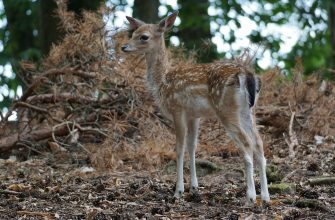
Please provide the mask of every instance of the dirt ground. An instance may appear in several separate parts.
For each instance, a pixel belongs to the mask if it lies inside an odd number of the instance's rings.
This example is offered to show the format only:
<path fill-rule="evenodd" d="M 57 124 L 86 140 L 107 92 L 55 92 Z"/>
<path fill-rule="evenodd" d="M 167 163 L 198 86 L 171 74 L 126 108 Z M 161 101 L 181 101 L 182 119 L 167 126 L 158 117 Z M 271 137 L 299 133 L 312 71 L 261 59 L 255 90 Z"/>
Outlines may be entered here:
<path fill-rule="evenodd" d="M 189 177 L 187 167 L 185 176 L 186 190 L 183 199 L 177 200 L 173 198 L 175 173 L 174 168 L 174 161 L 168 161 L 162 166 L 153 171 L 125 169 L 119 172 L 97 171 L 91 167 L 88 155 L 79 150 L 73 150 L 56 154 L 41 152 L 45 155 L 34 155 L 23 161 L 15 157 L 0 160 L 0 213 L 1 219 L 287 219 L 335 219 L 335 196 L 334 179 L 327 178 L 335 175 L 335 146 L 333 137 L 326 137 L 320 145 L 313 143 L 300 146 L 296 151 L 295 159 L 288 159 L 286 151 L 286 145 L 275 140 L 268 146 L 274 154 L 268 157 L 268 174 L 269 182 L 281 180 L 289 188 L 281 189 L 271 189 L 271 204 L 262 206 L 259 199 L 254 207 L 245 207 L 245 193 L 246 189 L 242 159 L 238 154 L 224 154 L 209 155 L 198 161 L 200 189 L 197 193 L 189 193 L 188 189 Z M 326 183 L 315 183 L 312 181 L 321 176 L 327 176 Z M 259 195 L 259 180 L 256 176 L 256 188 Z"/>

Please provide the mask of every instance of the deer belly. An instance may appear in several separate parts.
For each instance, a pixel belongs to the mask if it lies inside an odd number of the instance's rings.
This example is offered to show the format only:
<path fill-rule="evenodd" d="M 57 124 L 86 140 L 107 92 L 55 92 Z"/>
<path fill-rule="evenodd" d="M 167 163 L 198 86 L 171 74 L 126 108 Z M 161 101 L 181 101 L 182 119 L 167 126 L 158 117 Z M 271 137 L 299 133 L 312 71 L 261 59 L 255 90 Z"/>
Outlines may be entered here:
<path fill-rule="evenodd" d="M 170 116 L 176 111 L 184 112 L 189 116 L 197 118 L 201 118 L 199 117 L 206 118 L 211 117 L 214 115 L 214 111 L 212 107 L 208 98 L 209 97 L 199 95 L 195 95 L 191 93 L 175 93 L 173 96 L 164 103 L 163 112 L 167 112 L 164 114 L 169 117 Z"/>
<path fill-rule="evenodd" d="M 204 118 L 212 117 L 214 114 L 213 108 L 212 107 L 208 99 L 209 98 L 198 96 L 196 97 L 190 97 L 186 100 L 184 102 L 184 109 L 188 116 L 189 115 L 197 118 L 200 117 L 206 117 Z"/>

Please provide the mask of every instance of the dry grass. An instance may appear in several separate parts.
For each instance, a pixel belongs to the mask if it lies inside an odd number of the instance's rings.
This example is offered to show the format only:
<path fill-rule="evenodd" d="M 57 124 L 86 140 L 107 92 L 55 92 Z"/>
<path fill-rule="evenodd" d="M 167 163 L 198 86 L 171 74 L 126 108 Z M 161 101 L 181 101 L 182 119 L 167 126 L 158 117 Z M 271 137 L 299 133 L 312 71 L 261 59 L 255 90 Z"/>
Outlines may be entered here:
<path fill-rule="evenodd" d="M 303 67 L 300 59 L 296 59 L 296 67 L 292 71 L 294 76 L 289 80 L 283 75 L 279 69 L 272 69 L 262 74 L 262 90 L 259 102 L 259 105 L 264 106 L 275 106 L 287 108 L 287 116 L 291 116 L 292 112 L 296 112 L 295 125 L 297 130 L 305 139 L 310 140 L 316 135 L 326 136 L 335 134 L 335 111 L 334 113 L 335 104 L 334 97 L 335 99 L 334 83 L 329 81 L 324 81 L 320 75 L 320 73 L 314 73 L 309 76 L 303 76 Z M 278 121 L 277 126 L 282 127 L 280 126 L 288 127 L 288 121 L 284 120 L 281 120 L 283 124 Z"/>
<path fill-rule="evenodd" d="M 91 161 L 95 167 L 103 169 L 107 168 L 116 170 L 121 168 L 132 169 L 155 169 L 163 164 L 167 160 L 174 159 L 174 138 L 170 130 L 171 123 L 161 116 L 145 88 L 145 74 L 146 68 L 143 56 L 126 56 L 120 52 L 120 46 L 127 41 L 127 31 L 107 30 L 101 18 L 105 14 L 111 14 L 111 10 L 103 8 L 98 12 L 84 12 L 82 19 L 75 18 L 74 14 L 67 11 L 64 2 L 60 1 L 58 13 L 61 19 L 61 26 L 66 34 L 63 41 L 55 45 L 45 59 L 40 70 L 34 69 L 34 65 L 25 64 L 25 71 L 33 74 L 35 80 L 48 70 L 69 68 L 95 74 L 94 78 L 87 79 L 73 75 L 53 75 L 48 77 L 48 82 L 35 89 L 36 94 L 58 94 L 68 92 L 76 96 L 80 95 L 97 100 L 108 100 L 100 105 L 92 103 L 82 103 L 70 104 L 66 101 L 43 103 L 37 103 L 38 107 L 48 109 L 54 117 L 29 109 L 29 129 L 43 126 L 52 127 L 62 122 L 73 121 L 94 115 L 95 119 L 84 125 L 100 130 L 108 134 L 106 138 L 87 132 L 81 132 L 78 143 L 84 144 L 86 149 L 90 151 Z M 326 82 L 326 86 L 320 90 L 321 79 L 315 74 L 305 80 L 302 74 L 302 66 L 298 59 L 296 67 L 293 71 L 294 75 L 293 80 L 287 80 L 278 69 L 269 70 L 262 74 L 262 90 L 258 105 L 263 107 L 269 113 L 272 109 L 280 111 L 289 118 L 292 111 L 296 112 L 295 129 L 299 138 L 312 139 L 315 134 L 324 135 L 334 134 L 335 114 L 334 91 L 333 84 Z M 221 155 L 238 155 L 236 148 L 226 137 L 222 126 L 215 120 L 208 120 L 202 123 L 199 151 L 200 156 Z M 174 66 L 181 65 L 194 62 L 193 56 L 186 53 L 183 49 L 171 48 L 169 52 Z M 287 132 L 289 121 L 282 118 L 275 119 L 270 117 L 271 127 L 281 127 L 280 132 Z M 273 134 L 267 128 L 264 133 L 265 147 L 270 140 Z M 57 137 L 59 144 L 66 143 L 65 137 Z"/>

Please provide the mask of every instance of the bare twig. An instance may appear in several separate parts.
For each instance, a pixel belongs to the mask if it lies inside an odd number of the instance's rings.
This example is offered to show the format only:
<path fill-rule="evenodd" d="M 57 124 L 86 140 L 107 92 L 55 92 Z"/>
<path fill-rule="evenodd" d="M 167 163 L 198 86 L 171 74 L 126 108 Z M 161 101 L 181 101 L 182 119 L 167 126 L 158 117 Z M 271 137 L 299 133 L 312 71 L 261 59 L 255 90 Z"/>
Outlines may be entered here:
<path fill-rule="evenodd" d="M 24 102 L 19 101 L 18 103 L 17 101 L 16 105 L 15 103 L 16 107 L 24 107 L 29 108 L 42 113 L 48 114 L 48 111 L 45 109 L 43 109 L 34 105 Z"/>
<path fill-rule="evenodd" d="M 73 133 L 78 131 L 78 130 L 82 132 L 95 132 L 107 137 L 108 135 L 99 129 L 88 127 L 85 128 L 83 127 L 79 124 L 75 122 L 68 121 L 64 121 L 66 122 L 63 122 L 54 126 L 53 125 L 52 131 L 53 129 L 52 136 L 53 141 L 61 145 L 70 147 L 70 145 L 64 143 L 57 140 L 55 135 L 54 131 L 56 131 L 58 127 L 65 126 L 66 126 L 69 135 L 73 135 Z M 81 146 L 86 152 L 90 153 L 88 150 L 81 145 Z M 70 125 L 72 125 L 72 128 L 70 128 Z"/>
<path fill-rule="evenodd" d="M 20 215 L 35 216 L 39 216 L 43 217 L 48 220 L 54 219 L 53 214 L 47 212 L 43 212 L 27 211 L 17 211 L 17 214 Z"/>
<path fill-rule="evenodd" d="M 24 143 L 20 142 L 16 144 L 19 146 L 22 146 L 27 148 L 32 151 L 39 154 L 46 156 L 46 154 L 41 152 L 42 151 L 39 151 L 35 149 Z"/>
<path fill-rule="evenodd" d="M 44 77 L 40 77 L 36 79 L 35 79 L 33 83 L 27 88 L 25 92 L 19 100 L 24 102 L 34 91 L 39 85 L 48 81 L 48 78 Z"/>
<path fill-rule="evenodd" d="M 291 119 L 290 118 L 289 133 L 290 141 L 289 150 L 289 154 L 290 158 L 294 158 L 295 156 L 294 147 L 299 145 L 297 144 L 299 144 L 295 133 L 293 130 L 293 123 L 295 115 L 295 112 L 292 112 Z"/>
<path fill-rule="evenodd" d="M 285 134 L 283 134 L 285 141 L 287 144 L 289 148 L 289 156 L 291 159 L 295 157 L 294 147 L 298 146 L 299 144 L 298 140 L 296 136 L 296 134 L 293 129 L 293 124 L 295 116 L 295 112 L 291 110 L 291 116 L 289 126 L 289 135 L 287 138 Z M 290 107 L 291 109 L 291 106 Z"/>
<path fill-rule="evenodd" d="M 43 94 L 31 96 L 28 98 L 28 102 L 31 103 L 49 103 L 62 102 L 81 103 L 83 104 L 88 103 L 94 103 L 105 104 L 111 101 L 109 98 L 100 99 L 94 98 L 87 96 L 78 94 L 66 93 L 63 93 L 59 94 Z"/>
<path fill-rule="evenodd" d="M 21 195 L 22 193 L 23 192 L 18 192 L 10 190 L 1 190 L 0 188 L 0 194 L 15 195 Z"/>
<path fill-rule="evenodd" d="M 281 181 L 281 182 L 285 182 L 289 181 L 292 176 L 296 175 L 297 171 L 298 172 L 304 171 L 300 168 L 296 169 L 291 172 L 284 177 Z"/>
<path fill-rule="evenodd" d="M 95 132 L 100 134 L 106 137 L 108 137 L 108 135 L 99 129 L 89 127 L 85 127 L 85 128 L 80 126 L 79 124 L 75 124 L 75 125 L 80 131 L 85 132 Z"/>

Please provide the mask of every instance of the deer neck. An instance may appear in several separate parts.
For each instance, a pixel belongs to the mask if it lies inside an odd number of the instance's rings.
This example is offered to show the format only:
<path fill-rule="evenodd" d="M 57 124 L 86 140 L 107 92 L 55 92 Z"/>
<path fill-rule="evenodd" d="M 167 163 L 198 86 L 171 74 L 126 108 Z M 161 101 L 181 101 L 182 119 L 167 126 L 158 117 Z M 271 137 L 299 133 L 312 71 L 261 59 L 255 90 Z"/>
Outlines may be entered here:
<path fill-rule="evenodd" d="M 166 50 L 164 39 L 163 35 L 160 41 L 161 41 L 160 46 L 155 48 L 151 51 L 144 56 L 146 56 L 147 70 L 147 82 L 150 90 L 155 94 L 157 90 L 160 86 L 161 85 L 165 83 L 165 75 L 169 68 L 169 62 Z"/>

